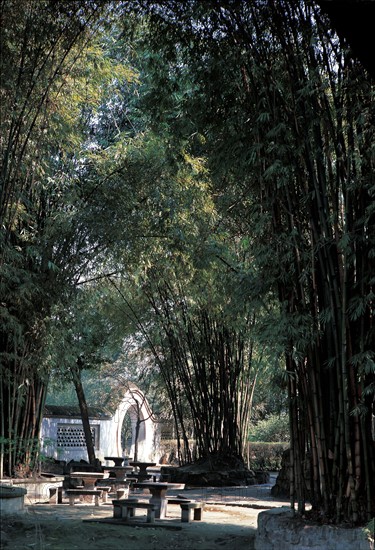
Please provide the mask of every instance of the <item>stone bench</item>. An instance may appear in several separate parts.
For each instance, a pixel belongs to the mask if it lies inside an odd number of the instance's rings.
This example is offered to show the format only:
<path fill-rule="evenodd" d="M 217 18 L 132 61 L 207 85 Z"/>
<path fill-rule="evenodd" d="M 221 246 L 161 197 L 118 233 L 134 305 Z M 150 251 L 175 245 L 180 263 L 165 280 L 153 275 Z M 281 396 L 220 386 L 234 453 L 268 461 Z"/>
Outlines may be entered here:
<path fill-rule="evenodd" d="M 98 490 L 102 491 L 102 501 L 103 503 L 107 503 L 108 501 L 108 495 L 111 490 L 111 487 L 109 486 L 98 486 L 97 489 Z"/>
<path fill-rule="evenodd" d="M 62 502 L 63 490 L 62 485 L 60 486 L 54 486 L 49 488 L 49 499 L 48 499 L 50 504 L 61 504 Z"/>
<path fill-rule="evenodd" d="M 130 517 L 134 517 L 136 509 L 147 509 L 147 523 L 155 523 L 155 514 L 157 507 L 156 505 L 148 502 L 140 501 L 136 499 L 121 499 L 119 500 L 113 500 L 113 518 L 119 518 L 123 519 L 127 522 Z"/>
<path fill-rule="evenodd" d="M 114 492 L 119 488 L 127 488 L 132 487 L 132 481 L 127 478 L 122 480 L 121 479 L 111 478 L 109 477 L 96 483 L 96 487 L 101 488 L 108 485 L 110 486 L 110 492 Z"/>
<path fill-rule="evenodd" d="M 129 493 L 129 488 L 120 488 L 116 490 L 116 494 L 117 500 L 126 499 L 128 499 Z"/>
<path fill-rule="evenodd" d="M 89 490 L 91 489 L 68 489 L 65 491 L 69 499 L 69 505 L 73 505 L 75 504 L 75 500 L 77 497 L 84 496 L 89 496 L 94 497 L 95 502 L 95 506 L 99 506 L 99 500 L 102 496 L 103 492 L 101 489 Z"/>
<path fill-rule="evenodd" d="M 108 495 L 111 493 L 116 491 L 116 485 L 114 486 L 109 478 L 106 479 L 106 480 L 102 480 L 96 483 L 96 490 L 100 490 L 103 492 L 102 497 L 103 504 L 108 502 Z M 84 488 L 83 486 L 78 486 L 74 488 L 77 489 Z M 128 488 L 125 487 L 123 490 L 128 492 Z M 103 482 L 107 481 L 107 483 Z"/>
<path fill-rule="evenodd" d="M 179 504 L 181 508 L 181 522 L 190 522 L 193 520 L 197 521 L 201 521 L 202 517 L 203 511 L 205 504 L 204 502 L 199 502 L 190 500 L 183 498 L 174 498 L 172 497 L 167 499 L 169 504 Z"/>
<path fill-rule="evenodd" d="M 192 500 L 191 499 L 175 497 L 167 497 L 168 506 L 170 504 L 181 505 L 179 504 L 184 504 L 192 502 Z"/>
<path fill-rule="evenodd" d="M 205 503 L 201 502 L 191 501 L 192 502 L 180 503 L 181 511 L 181 522 L 190 522 L 194 519 L 195 521 L 199 521 L 202 519 L 202 515 Z"/>

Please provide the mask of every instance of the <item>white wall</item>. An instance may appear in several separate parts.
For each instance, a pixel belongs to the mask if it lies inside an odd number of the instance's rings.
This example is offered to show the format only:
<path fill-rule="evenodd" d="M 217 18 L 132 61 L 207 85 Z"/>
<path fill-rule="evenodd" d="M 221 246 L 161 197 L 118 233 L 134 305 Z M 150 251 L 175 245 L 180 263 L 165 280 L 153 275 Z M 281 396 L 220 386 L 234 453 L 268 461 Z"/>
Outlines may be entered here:
<path fill-rule="evenodd" d="M 121 429 L 126 413 L 130 415 L 132 427 L 132 443 L 130 456 L 134 458 L 135 428 L 138 409 L 141 421 L 138 443 L 138 460 L 158 462 L 159 456 L 159 434 L 158 426 L 153 417 L 152 412 L 144 395 L 136 386 L 131 386 L 120 403 L 115 413 L 111 419 L 90 419 L 90 425 L 99 429 L 99 447 L 95 447 L 96 457 L 103 462 L 105 456 L 124 456 L 121 445 Z M 61 436 L 64 426 L 70 425 L 74 433 L 74 426 L 82 426 L 81 418 L 47 416 L 43 418 L 41 434 L 42 444 L 42 451 L 45 456 L 67 461 L 74 460 L 88 460 L 87 451 L 82 437 L 82 446 L 57 446 L 58 430 L 60 426 L 60 440 L 68 441 L 69 437 Z M 77 441 L 73 438 L 73 443 Z"/>
<path fill-rule="evenodd" d="M 88 461 L 87 449 L 85 445 L 72 447 L 68 446 L 58 446 L 58 426 L 73 426 L 82 427 L 82 420 L 77 418 L 65 417 L 66 418 L 50 417 L 44 417 L 42 422 L 41 439 L 42 451 L 45 456 L 67 461 L 74 460 L 78 461 L 82 459 Z M 104 457 L 104 453 L 107 443 L 108 438 L 110 435 L 108 430 L 109 420 L 90 419 L 90 425 L 94 427 L 99 427 L 99 438 L 100 444 L 99 448 L 95 448 L 96 458 Z"/>

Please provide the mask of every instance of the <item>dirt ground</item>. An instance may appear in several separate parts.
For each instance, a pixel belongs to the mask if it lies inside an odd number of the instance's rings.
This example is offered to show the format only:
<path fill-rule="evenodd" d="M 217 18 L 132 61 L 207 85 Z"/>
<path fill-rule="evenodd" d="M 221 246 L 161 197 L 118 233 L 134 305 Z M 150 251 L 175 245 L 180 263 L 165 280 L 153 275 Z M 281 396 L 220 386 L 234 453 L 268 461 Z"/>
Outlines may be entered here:
<path fill-rule="evenodd" d="M 102 522 L 113 518 L 111 502 L 97 507 L 90 504 L 77 504 L 71 507 L 64 498 L 63 504 L 51 505 L 44 503 L 26 503 L 24 514 L 9 518 L 1 518 L 1 548 L 5 550 L 25 549 L 36 550 L 213 550 L 221 549 L 240 550 L 253 550 L 258 513 L 263 509 L 285 505 L 285 502 L 276 502 L 270 495 L 270 485 L 245 488 L 207 489 L 182 492 L 188 498 L 197 498 L 206 502 L 202 521 L 187 523 L 180 523 L 180 506 L 168 504 L 168 517 L 153 524 L 146 524 L 143 510 L 138 510 L 134 525 L 115 524 Z"/>

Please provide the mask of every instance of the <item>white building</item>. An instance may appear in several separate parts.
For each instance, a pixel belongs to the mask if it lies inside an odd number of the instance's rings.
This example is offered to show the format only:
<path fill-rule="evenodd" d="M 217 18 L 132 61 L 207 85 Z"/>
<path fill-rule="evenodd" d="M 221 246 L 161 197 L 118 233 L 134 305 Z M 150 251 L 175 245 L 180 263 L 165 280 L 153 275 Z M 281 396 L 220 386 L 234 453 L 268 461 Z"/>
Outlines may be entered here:
<path fill-rule="evenodd" d="M 158 425 L 145 396 L 137 386 L 130 384 L 125 394 L 118 404 L 114 412 L 104 410 L 99 407 L 89 407 L 89 418 L 94 444 L 96 458 L 103 462 L 105 456 L 129 456 L 134 457 L 136 441 L 136 427 L 139 419 L 138 450 L 138 460 L 144 461 L 159 462 L 159 432 Z M 42 453 L 47 457 L 67 461 L 73 460 L 78 461 L 82 459 L 88 461 L 88 457 L 79 406 L 62 406 L 46 405 L 41 429 Z M 124 421 L 129 426 L 131 435 L 128 441 L 124 441 Z"/>

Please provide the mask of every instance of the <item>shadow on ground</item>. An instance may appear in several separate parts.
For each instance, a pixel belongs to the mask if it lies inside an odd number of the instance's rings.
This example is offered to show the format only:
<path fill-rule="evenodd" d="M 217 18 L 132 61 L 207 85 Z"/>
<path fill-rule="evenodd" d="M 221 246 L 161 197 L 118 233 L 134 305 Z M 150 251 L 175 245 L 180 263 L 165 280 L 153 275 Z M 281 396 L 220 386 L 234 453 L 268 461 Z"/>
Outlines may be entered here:
<path fill-rule="evenodd" d="M 183 491 L 183 496 L 204 500 L 206 504 L 202 522 L 180 523 L 180 507 L 176 505 L 168 505 L 168 518 L 146 527 L 144 513 L 139 509 L 134 525 L 103 523 L 107 519 L 112 519 L 112 505 L 108 503 L 97 507 L 86 504 L 70 506 L 65 502 L 58 505 L 51 505 L 43 503 L 27 503 L 25 514 L 11 519 L 2 518 L 1 527 L 1 549 L 6 550 L 24 549 L 37 550 L 197 550 L 215 550 L 219 549 L 236 550 L 253 550 L 258 514 L 261 510 L 285 504 L 272 498 L 270 492 L 272 479 L 270 484 L 260 486 L 216 488 L 197 488 Z"/>

